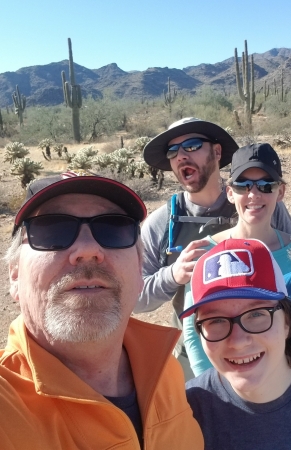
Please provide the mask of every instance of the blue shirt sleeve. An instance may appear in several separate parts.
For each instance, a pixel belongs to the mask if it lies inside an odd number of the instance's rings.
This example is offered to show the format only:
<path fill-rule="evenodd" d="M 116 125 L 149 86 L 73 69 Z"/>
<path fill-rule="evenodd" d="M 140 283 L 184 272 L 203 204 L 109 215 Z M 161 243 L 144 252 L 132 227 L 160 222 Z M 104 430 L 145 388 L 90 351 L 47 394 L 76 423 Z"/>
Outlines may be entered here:
<path fill-rule="evenodd" d="M 196 377 L 212 366 L 210 362 L 203 349 L 200 338 L 195 329 L 194 324 L 194 314 L 183 319 L 183 325 L 184 343 L 189 360 L 191 368 L 195 376 Z M 192 296 L 190 288 L 190 283 L 185 285 L 185 293 L 184 310 L 188 308 L 193 305 Z"/>

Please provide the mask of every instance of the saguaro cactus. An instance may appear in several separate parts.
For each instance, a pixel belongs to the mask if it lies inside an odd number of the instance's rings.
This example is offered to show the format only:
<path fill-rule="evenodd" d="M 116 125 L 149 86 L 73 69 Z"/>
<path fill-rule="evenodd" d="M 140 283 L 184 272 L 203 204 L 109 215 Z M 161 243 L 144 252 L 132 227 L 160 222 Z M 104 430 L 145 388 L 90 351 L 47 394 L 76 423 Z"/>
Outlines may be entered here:
<path fill-rule="evenodd" d="M 171 86 L 170 77 L 168 77 L 168 91 L 166 94 L 164 90 L 163 93 L 164 91 L 165 106 L 167 106 L 171 113 L 171 106 L 174 101 L 175 101 L 177 96 L 177 92 L 175 88 L 174 88 L 173 93 L 172 95 Z"/>
<path fill-rule="evenodd" d="M 245 39 L 245 50 L 242 54 L 242 81 L 241 83 L 239 64 L 237 52 L 237 48 L 235 48 L 235 61 L 236 75 L 237 89 L 240 97 L 244 103 L 245 116 L 246 122 L 251 128 L 252 124 L 252 116 L 256 111 L 254 110 L 255 104 L 254 78 L 254 66 L 253 55 L 251 55 L 251 61 L 249 65 L 247 42 Z"/>
<path fill-rule="evenodd" d="M 19 88 L 17 84 L 16 87 L 16 91 L 13 92 L 12 97 L 14 105 L 15 114 L 17 114 L 19 119 L 19 122 L 20 126 L 23 125 L 23 113 L 25 109 L 26 105 L 26 97 L 22 94 L 20 94 Z"/>
<path fill-rule="evenodd" d="M 72 109 L 72 122 L 74 138 L 75 142 L 80 142 L 81 139 L 80 134 L 80 129 L 79 108 L 81 108 L 82 104 L 81 90 L 80 85 L 76 85 L 75 79 L 72 48 L 70 37 L 68 39 L 69 55 L 69 70 L 71 89 L 66 79 L 64 71 L 61 72 L 63 88 L 65 104 Z"/>

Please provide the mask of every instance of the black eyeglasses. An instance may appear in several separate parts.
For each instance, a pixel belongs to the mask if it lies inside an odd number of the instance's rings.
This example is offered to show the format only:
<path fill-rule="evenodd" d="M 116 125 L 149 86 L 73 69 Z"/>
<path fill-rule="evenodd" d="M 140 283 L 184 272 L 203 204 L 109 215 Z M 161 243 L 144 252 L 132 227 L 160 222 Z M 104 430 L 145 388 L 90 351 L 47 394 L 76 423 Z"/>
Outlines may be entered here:
<path fill-rule="evenodd" d="M 245 332 L 253 334 L 259 334 L 268 331 L 272 326 L 274 312 L 284 308 L 279 304 L 274 307 L 267 307 L 251 309 L 233 318 L 225 317 L 213 317 L 197 321 L 196 326 L 206 341 L 213 342 L 217 342 L 226 339 L 231 334 L 234 324 L 237 323 Z"/>
<path fill-rule="evenodd" d="M 198 137 L 196 138 L 191 138 L 184 141 L 180 143 L 168 146 L 168 150 L 167 151 L 166 156 L 169 160 L 177 156 L 180 147 L 182 147 L 184 151 L 189 152 L 193 152 L 198 150 L 202 147 L 204 142 L 209 142 L 214 143 L 213 141 L 207 138 Z"/>
<path fill-rule="evenodd" d="M 282 183 L 283 182 L 277 181 L 271 181 L 260 179 L 262 180 L 251 180 L 235 181 L 231 183 L 231 186 L 235 192 L 239 194 L 243 194 L 247 192 L 250 192 L 254 185 L 256 186 L 258 190 L 262 193 L 271 193 L 275 192 Z"/>
<path fill-rule="evenodd" d="M 85 223 L 89 225 L 92 235 L 99 245 L 105 248 L 123 249 L 131 247 L 136 243 L 138 235 L 140 229 L 138 221 L 128 216 L 119 214 L 107 214 L 86 218 L 82 218 L 69 215 L 59 214 L 53 214 L 49 215 L 44 215 L 28 218 L 23 223 L 26 228 L 29 244 L 34 250 L 45 251 L 51 251 L 64 250 L 68 248 L 74 243 L 78 236 L 82 224 Z"/>

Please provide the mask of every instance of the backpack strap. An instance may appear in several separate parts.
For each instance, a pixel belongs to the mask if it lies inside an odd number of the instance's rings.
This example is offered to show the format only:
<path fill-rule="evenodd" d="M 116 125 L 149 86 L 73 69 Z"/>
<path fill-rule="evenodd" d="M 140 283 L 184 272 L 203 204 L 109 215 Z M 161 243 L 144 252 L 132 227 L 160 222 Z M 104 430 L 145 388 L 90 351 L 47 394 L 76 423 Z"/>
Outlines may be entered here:
<path fill-rule="evenodd" d="M 181 252 L 183 248 L 179 246 L 174 247 L 174 243 L 180 231 L 182 224 L 190 222 L 200 224 L 199 233 L 202 233 L 206 227 L 214 225 L 224 225 L 228 224 L 230 227 L 235 225 L 237 221 L 237 217 L 233 217 L 233 205 L 229 204 L 229 208 L 223 208 L 223 212 L 224 216 L 213 217 L 197 216 L 188 216 L 185 203 L 184 192 L 179 192 L 178 194 L 174 194 L 167 202 L 167 221 L 166 226 L 160 247 L 160 257 L 159 261 L 162 267 L 167 266 L 167 256 L 175 252 Z"/>

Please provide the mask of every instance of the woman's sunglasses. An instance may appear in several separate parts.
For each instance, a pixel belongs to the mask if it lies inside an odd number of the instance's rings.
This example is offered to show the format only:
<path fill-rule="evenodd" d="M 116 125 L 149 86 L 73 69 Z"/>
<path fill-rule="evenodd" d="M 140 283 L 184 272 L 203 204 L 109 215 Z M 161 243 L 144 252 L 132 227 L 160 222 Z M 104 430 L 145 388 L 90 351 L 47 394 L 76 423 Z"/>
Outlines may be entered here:
<path fill-rule="evenodd" d="M 180 147 L 182 147 L 184 151 L 189 152 L 193 152 L 198 150 L 202 147 L 204 142 L 209 142 L 214 143 L 213 141 L 207 138 L 203 138 L 198 137 L 200 138 L 191 138 L 184 141 L 180 143 L 168 146 L 168 149 L 166 155 L 167 159 L 171 159 L 177 156 Z"/>
<path fill-rule="evenodd" d="M 84 218 L 61 214 L 53 214 L 49 215 L 44 215 L 28 218 L 23 223 L 26 228 L 29 245 L 35 250 L 44 251 L 51 251 L 64 250 L 70 247 L 76 241 L 82 224 L 85 223 L 89 225 L 93 237 L 102 248 L 121 249 L 132 247 L 136 243 L 138 235 L 140 229 L 138 221 L 128 216 L 119 214 L 109 214 L 94 216 L 95 217 Z"/>
<path fill-rule="evenodd" d="M 255 180 L 245 180 L 243 181 L 235 181 L 230 184 L 234 191 L 235 192 L 239 194 L 243 194 L 247 192 L 250 192 L 254 185 L 255 185 L 258 190 L 262 193 L 271 193 L 275 192 L 282 183 L 281 181 L 277 181 Z"/>

